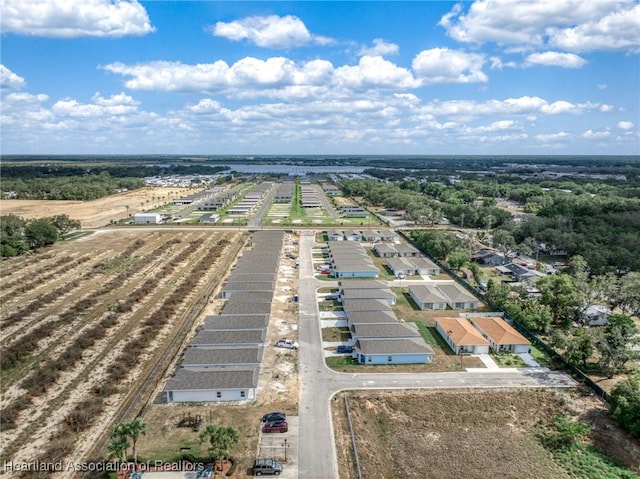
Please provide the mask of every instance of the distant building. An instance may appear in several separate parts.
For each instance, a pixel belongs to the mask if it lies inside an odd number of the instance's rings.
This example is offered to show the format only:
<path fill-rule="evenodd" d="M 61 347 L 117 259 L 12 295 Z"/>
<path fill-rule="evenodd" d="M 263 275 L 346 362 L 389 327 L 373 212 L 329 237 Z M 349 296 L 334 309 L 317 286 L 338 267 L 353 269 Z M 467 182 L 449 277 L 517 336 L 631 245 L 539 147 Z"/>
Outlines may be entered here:
<path fill-rule="evenodd" d="M 158 213 L 138 213 L 134 215 L 134 224 L 160 224 L 162 220 L 162 216 Z"/>

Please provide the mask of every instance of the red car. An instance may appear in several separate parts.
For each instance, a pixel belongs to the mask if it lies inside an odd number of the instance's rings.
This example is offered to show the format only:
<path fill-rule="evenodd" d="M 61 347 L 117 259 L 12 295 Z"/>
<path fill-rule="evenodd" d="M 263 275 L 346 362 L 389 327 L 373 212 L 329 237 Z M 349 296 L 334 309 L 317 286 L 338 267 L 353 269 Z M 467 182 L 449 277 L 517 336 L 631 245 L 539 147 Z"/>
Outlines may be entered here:
<path fill-rule="evenodd" d="M 288 431 L 288 423 L 285 421 L 274 421 L 270 422 L 266 422 L 262 429 L 264 433 L 273 433 L 277 432 L 284 433 Z"/>

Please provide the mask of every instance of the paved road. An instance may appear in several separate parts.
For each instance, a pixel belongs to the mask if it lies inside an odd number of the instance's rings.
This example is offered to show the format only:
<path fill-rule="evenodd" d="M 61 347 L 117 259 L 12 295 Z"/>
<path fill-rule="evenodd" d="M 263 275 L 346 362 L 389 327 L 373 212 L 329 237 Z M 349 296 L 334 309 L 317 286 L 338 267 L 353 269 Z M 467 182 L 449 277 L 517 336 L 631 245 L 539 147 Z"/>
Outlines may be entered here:
<path fill-rule="evenodd" d="M 326 286 L 326 282 L 317 281 L 313 275 L 311 248 L 314 242 L 314 235 L 303 232 L 300 239 L 299 260 L 299 344 L 299 368 L 300 380 L 298 477 L 302 479 L 339 479 L 330 408 L 330 401 L 337 392 L 344 390 L 369 389 L 419 389 L 542 387 L 572 387 L 577 384 L 564 373 L 547 370 L 543 368 L 488 370 L 475 372 L 374 374 L 376 373 L 338 373 L 327 368 L 324 363 L 315 291 L 317 287 Z"/>

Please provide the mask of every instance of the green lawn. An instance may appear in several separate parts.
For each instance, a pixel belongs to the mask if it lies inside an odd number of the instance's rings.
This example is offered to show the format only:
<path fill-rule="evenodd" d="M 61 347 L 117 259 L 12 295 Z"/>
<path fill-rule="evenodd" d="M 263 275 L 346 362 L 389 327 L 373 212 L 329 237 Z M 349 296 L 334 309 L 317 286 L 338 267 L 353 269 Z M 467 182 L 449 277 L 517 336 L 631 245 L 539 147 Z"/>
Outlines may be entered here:
<path fill-rule="evenodd" d="M 333 342 L 344 341 L 348 341 L 351 337 L 348 327 L 333 327 L 329 328 L 322 328 L 322 341 Z"/>
<path fill-rule="evenodd" d="M 515 354 L 507 353 L 492 353 L 491 355 L 494 360 L 500 367 L 517 368 L 527 366 L 523 359 L 519 356 Z"/>

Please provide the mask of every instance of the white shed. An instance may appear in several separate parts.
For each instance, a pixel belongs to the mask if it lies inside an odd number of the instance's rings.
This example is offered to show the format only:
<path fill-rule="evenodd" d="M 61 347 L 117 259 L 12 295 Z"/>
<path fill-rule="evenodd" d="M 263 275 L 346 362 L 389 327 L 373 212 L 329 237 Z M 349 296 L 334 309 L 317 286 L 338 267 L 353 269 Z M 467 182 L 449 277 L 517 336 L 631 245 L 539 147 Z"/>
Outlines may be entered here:
<path fill-rule="evenodd" d="M 134 215 L 134 224 L 160 224 L 162 219 L 161 215 L 158 213 L 138 213 Z"/>

